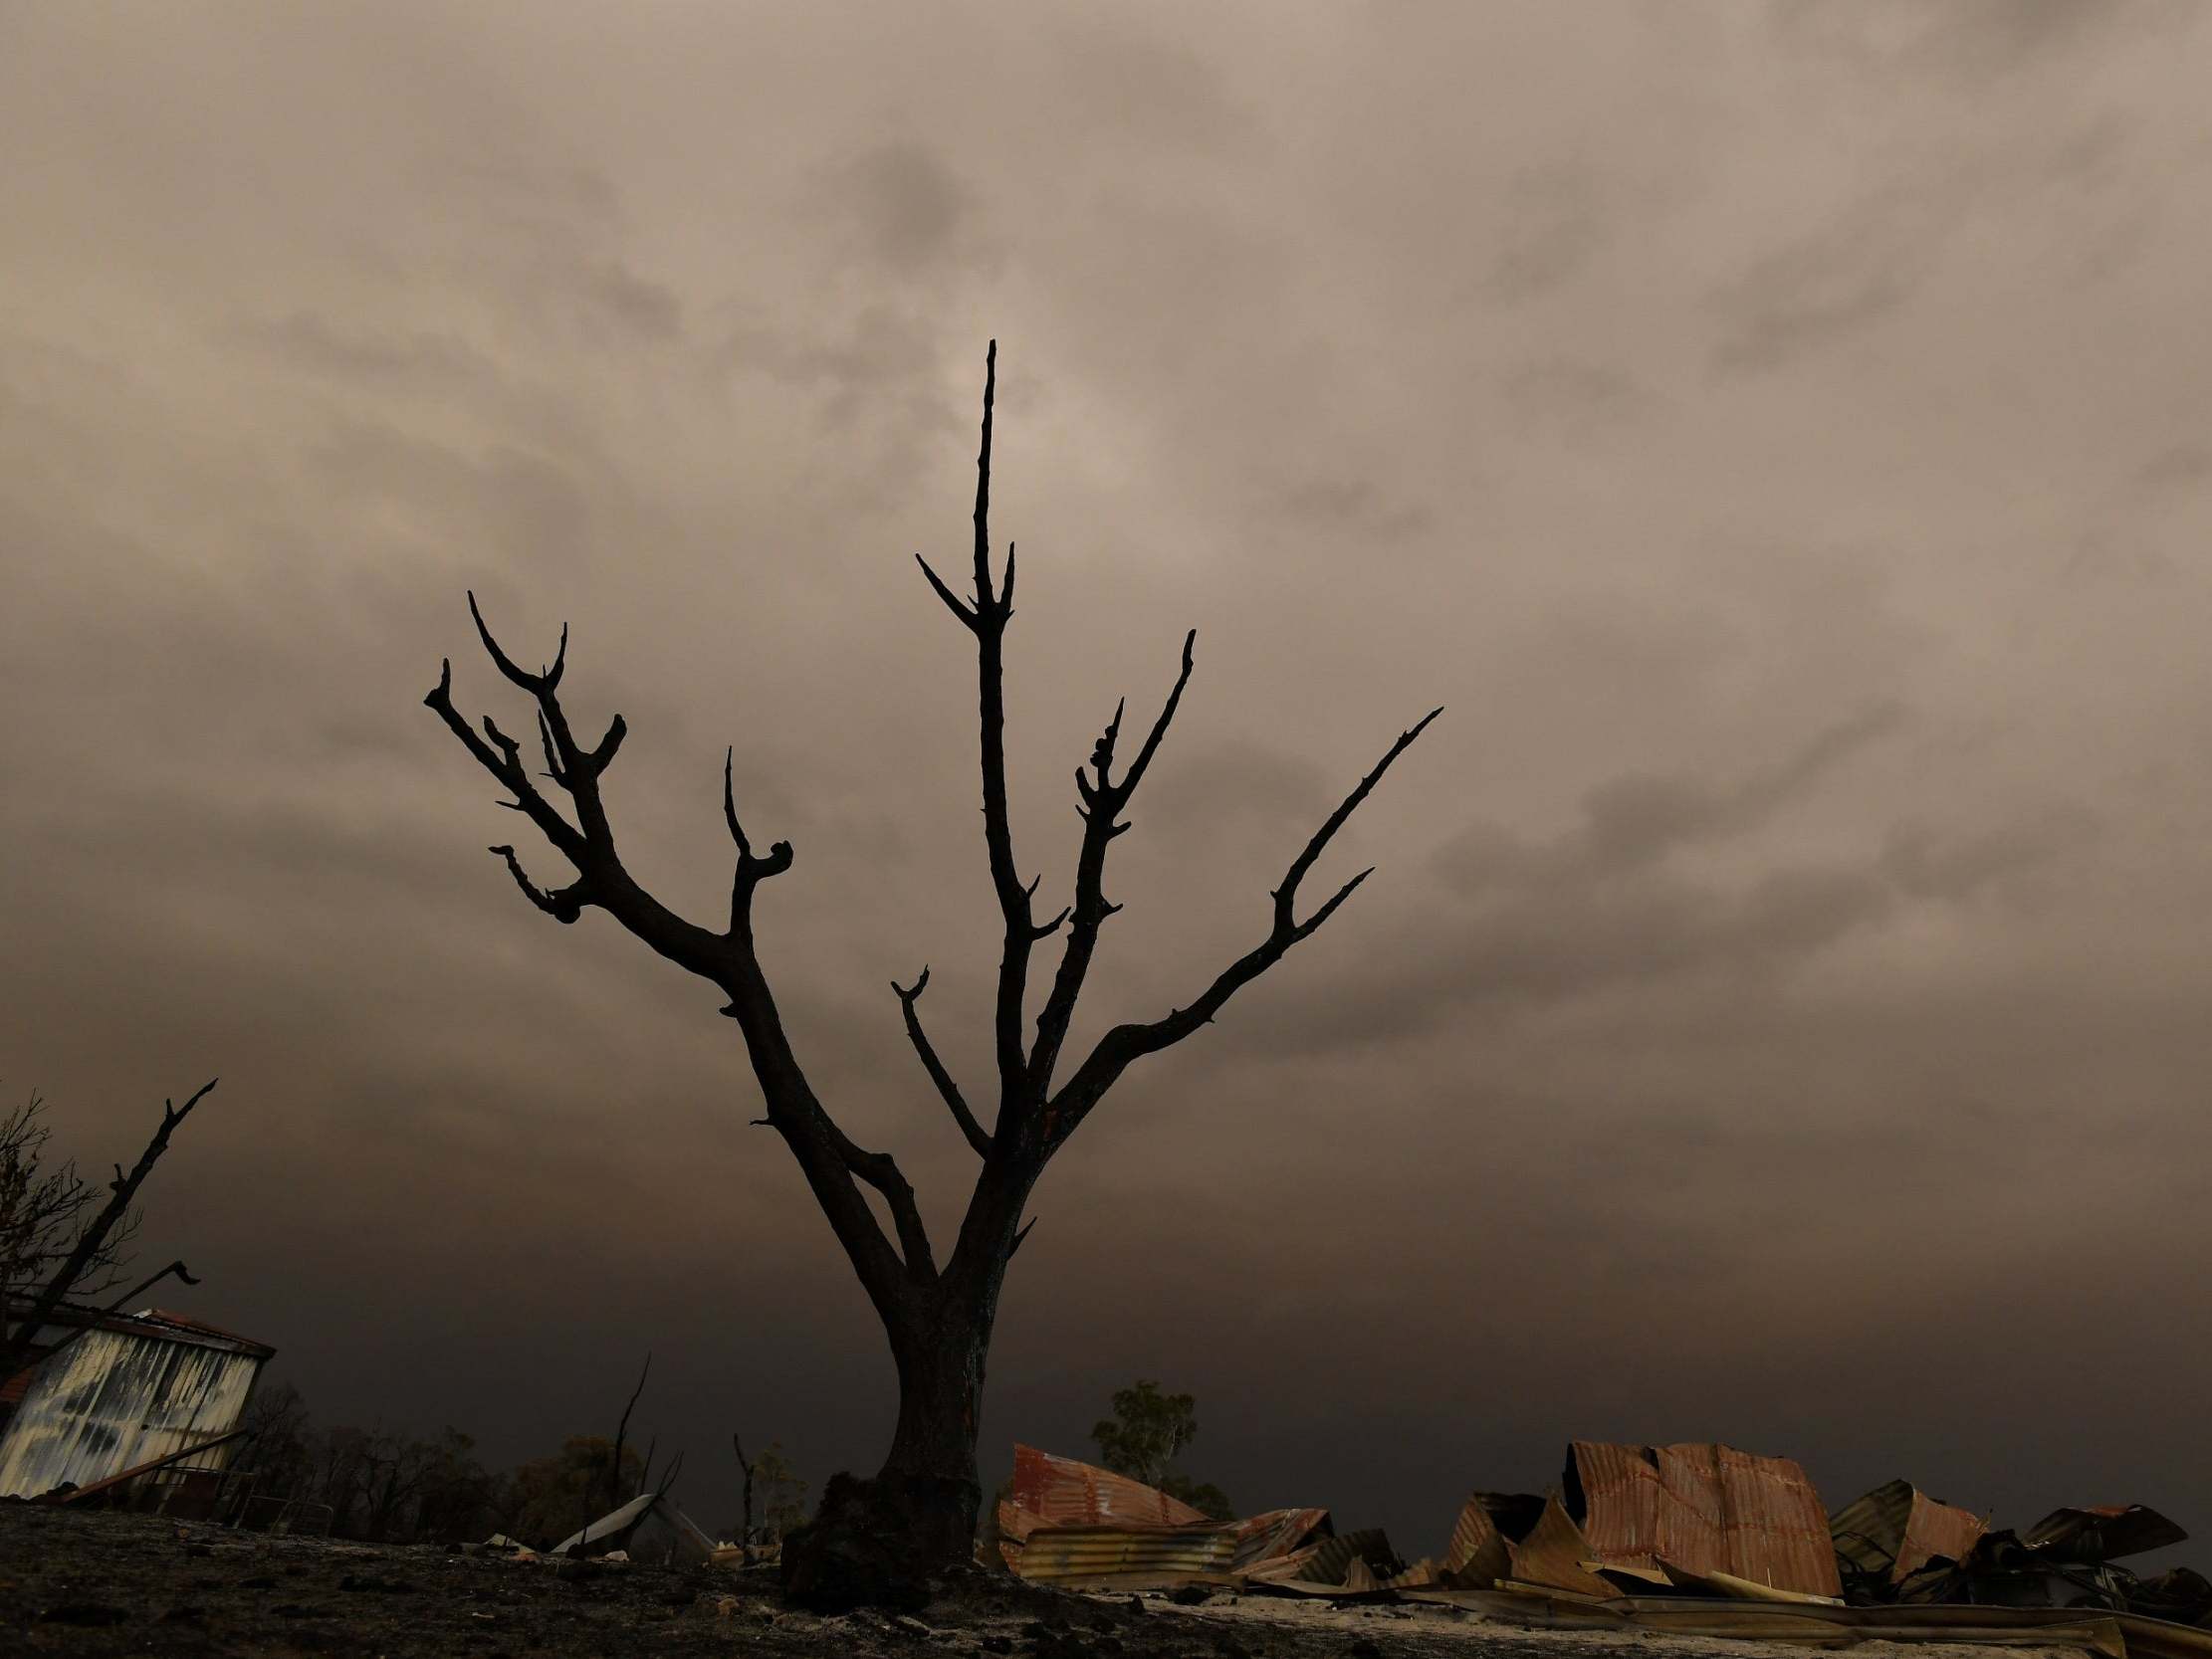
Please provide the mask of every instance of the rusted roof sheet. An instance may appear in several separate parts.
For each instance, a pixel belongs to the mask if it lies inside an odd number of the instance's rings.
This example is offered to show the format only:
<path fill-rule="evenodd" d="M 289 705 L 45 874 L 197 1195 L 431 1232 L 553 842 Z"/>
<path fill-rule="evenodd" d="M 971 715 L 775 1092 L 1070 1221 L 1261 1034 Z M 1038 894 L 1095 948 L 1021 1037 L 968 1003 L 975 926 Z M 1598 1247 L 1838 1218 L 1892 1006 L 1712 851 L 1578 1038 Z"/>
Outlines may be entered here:
<path fill-rule="evenodd" d="M 1292 1555 L 1317 1534 L 1327 1532 L 1329 1519 L 1325 1508 L 1273 1510 L 1236 1522 L 1236 1544 L 1230 1569 L 1240 1571 Z"/>
<path fill-rule="evenodd" d="M 1470 1496 L 1459 1513 L 1441 1562 L 1446 1577 L 1476 1588 L 1488 1588 L 1496 1578 L 1507 1574 L 1510 1568 L 1505 1541 L 1479 1494 Z"/>
<path fill-rule="evenodd" d="M 1104 1469 L 1017 1444 L 1011 1493 L 998 1507 L 1001 1555 L 1012 1571 L 1033 1579 L 1079 1580 L 1267 1570 L 1302 1546 L 1329 1525 L 1325 1509 L 1273 1510 L 1240 1520 L 1215 1521 L 1162 1491 Z"/>
<path fill-rule="evenodd" d="M 1009 1552 L 1009 1563 L 1022 1578 L 1049 1580 L 1107 1578 L 1116 1576 L 1221 1572 L 1228 1570 L 1237 1545 L 1233 1524 L 1201 1521 L 1197 1526 L 1141 1528 L 1106 1526 L 1036 1527 L 1017 1551 Z"/>
<path fill-rule="evenodd" d="M 1535 1527 L 1520 1541 L 1506 1541 L 1511 1578 L 1587 1596 L 1610 1597 L 1617 1593 L 1613 1585 L 1598 1577 L 1584 1563 L 1594 1557 L 1594 1547 L 1555 1495 L 1549 1498 Z"/>
<path fill-rule="evenodd" d="M 1203 1513 L 1157 1489 L 1107 1470 L 1017 1443 L 1011 1497 L 998 1509 L 1002 1534 L 1023 1541 L 1038 1527 L 1117 1526 L 1174 1527 L 1211 1523 Z"/>
<path fill-rule="evenodd" d="M 1649 1570 L 1664 1560 L 1694 1573 L 1725 1572 L 1758 1584 L 1831 1597 L 1842 1592 L 1826 1514 L 1805 1471 L 1792 1460 L 1757 1456 L 1710 1442 L 1648 1447 L 1577 1441 L 1571 1444 L 1567 1475 L 1571 1492 L 1581 1501 L 1580 1525 L 1592 1558 L 1605 1565 Z"/>
<path fill-rule="evenodd" d="M 1511 1572 L 1507 1542 L 1525 1537 L 1540 1518 L 1546 1501 L 1534 1495 L 1476 1492 L 1463 1505 L 1438 1566 L 1444 1577 L 1486 1590 L 1495 1579 Z"/>
<path fill-rule="evenodd" d="M 1863 1571 L 1895 1584 L 1936 1556 L 1962 1561 L 1986 1529 L 1985 1521 L 1966 1510 L 1932 1498 L 1900 1478 L 1872 1490 L 1830 1517 L 1831 1538 L 1837 1555 Z"/>

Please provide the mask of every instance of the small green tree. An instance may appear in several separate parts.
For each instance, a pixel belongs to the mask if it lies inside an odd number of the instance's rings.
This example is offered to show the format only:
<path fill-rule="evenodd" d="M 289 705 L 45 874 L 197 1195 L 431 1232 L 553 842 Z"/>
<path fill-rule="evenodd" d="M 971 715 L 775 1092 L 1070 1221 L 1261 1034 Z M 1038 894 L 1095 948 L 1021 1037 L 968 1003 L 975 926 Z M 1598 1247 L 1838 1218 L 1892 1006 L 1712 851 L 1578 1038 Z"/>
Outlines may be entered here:
<path fill-rule="evenodd" d="M 751 1463 L 751 1480 L 761 1494 L 764 1525 L 769 1539 L 777 1540 L 805 1522 L 805 1499 L 809 1484 L 799 1477 L 781 1453 L 779 1442 L 772 1442 L 768 1449 Z"/>
<path fill-rule="evenodd" d="M 1090 1431 L 1104 1467 L 1156 1487 L 1214 1518 L 1226 1520 L 1233 1512 L 1224 1492 L 1211 1483 L 1195 1484 L 1189 1476 L 1172 1470 L 1173 1461 L 1198 1433 L 1194 1396 L 1188 1393 L 1162 1394 L 1157 1379 L 1142 1379 L 1112 1395 L 1113 1417 L 1099 1420 Z"/>

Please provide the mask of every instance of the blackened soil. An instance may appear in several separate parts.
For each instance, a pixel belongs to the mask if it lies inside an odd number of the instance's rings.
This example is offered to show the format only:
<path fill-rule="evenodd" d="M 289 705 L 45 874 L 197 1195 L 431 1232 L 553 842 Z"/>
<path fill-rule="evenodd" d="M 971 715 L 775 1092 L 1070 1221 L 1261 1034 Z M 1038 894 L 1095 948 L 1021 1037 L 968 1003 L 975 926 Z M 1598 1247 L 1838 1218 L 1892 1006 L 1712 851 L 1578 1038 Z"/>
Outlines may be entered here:
<path fill-rule="evenodd" d="M 915 1617 L 860 1612 L 826 1618 L 784 1607 L 771 1571 L 523 1561 L 426 1546 L 386 1547 L 232 1533 L 206 1526 L 0 1501 L 0 1655 L 62 1655 L 381 1656 L 385 1659 L 599 1659 L 630 1655 L 753 1655 L 820 1659 L 1006 1655 L 1029 1659 L 1389 1659 L 1483 1655 L 1493 1659 L 1625 1659 L 1620 1641 L 1483 1626 L 1442 1609 L 1345 1608 L 1217 1595 L 1201 1604 L 1179 1604 L 1163 1594 L 1104 1596 L 1055 1591 L 980 1571 L 962 1577 Z"/>

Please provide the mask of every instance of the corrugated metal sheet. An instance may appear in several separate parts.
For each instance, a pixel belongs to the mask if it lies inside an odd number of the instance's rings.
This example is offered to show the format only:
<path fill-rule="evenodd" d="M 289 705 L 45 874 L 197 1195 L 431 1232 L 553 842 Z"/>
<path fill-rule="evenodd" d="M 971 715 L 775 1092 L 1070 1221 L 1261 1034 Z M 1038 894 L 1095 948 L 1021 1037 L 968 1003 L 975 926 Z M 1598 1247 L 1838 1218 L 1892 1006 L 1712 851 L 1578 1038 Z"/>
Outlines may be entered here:
<path fill-rule="evenodd" d="M 91 1329 L 42 1365 L 0 1439 L 0 1495 L 37 1496 L 67 1482 L 79 1486 L 235 1428 L 268 1348 L 167 1330 L 150 1320 L 144 1329 Z M 230 1447 L 209 1452 L 211 1466 L 226 1463 Z"/>
<path fill-rule="evenodd" d="M 1899 1478 L 1873 1489 L 1832 1514 L 1829 1523 L 1833 1546 L 1840 1558 L 1864 1573 L 1893 1581 L 1905 1575 L 1896 1565 L 1917 1492 L 1910 1482 Z"/>
<path fill-rule="evenodd" d="M 1659 1474 L 1656 1465 L 1643 1447 L 1579 1441 L 1570 1444 L 1568 1475 L 1581 1530 L 1593 1555 L 1610 1563 L 1654 1567 L 1659 1540 Z"/>
<path fill-rule="evenodd" d="M 1524 1538 L 1540 1519 L 1546 1500 L 1535 1495 L 1476 1492 L 1462 1506 L 1439 1566 L 1444 1575 L 1478 1589 L 1488 1589 L 1493 1580 L 1511 1572 L 1507 1542 Z"/>
<path fill-rule="evenodd" d="M 1265 1562 L 1289 1555 L 1328 1527 L 1328 1512 L 1316 1507 L 1265 1512 L 1235 1523 L 1238 1532 L 1230 1570 L 1243 1571 Z"/>
<path fill-rule="evenodd" d="M 1570 1446 L 1569 1480 L 1582 1502 L 1581 1528 L 1594 1559 L 1606 1565 L 1650 1569 L 1663 1559 L 1695 1573 L 1723 1572 L 1772 1587 L 1834 1597 L 1842 1591 L 1827 1517 L 1803 1469 L 1790 1459 L 1761 1457 L 1707 1442 L 1646 1447 L 1577 1441 Z"/>
<path fill-rule="evenodd" d="M 1509 1559 L 1504 1540 L 1480 1495 L 1473 1495 L 1463 1505 L 1448 1542 L 1442 1563 L 1445 1575 L 1477 1588 L 1488 1588 L 1493 1580 L 1509 1572 Z"/>
<path fill-rule="evenodd" d="M 1507 1541 L 1511 1578 L 1584 1595 L 1610 1597 L 1617 1593 L 1614 1586 L 1592 1573 L 1584 1563 L 1595 1555 L 1595 1549 L 1556 1496 L 1549 1498 L 1535 1527 L 1520 1541 Z"/>
<path fill-rule="evenodd" d="M 1965 1509 L 1936 1500 L 1914 1488 L 1908 1521 L 1903 1533 L 1892 1581 L 1898 1581 L 1936 1556 L 1964 1560 L 1987 1528 L 1986 1520 Z"/>
<path fill-rule="evenodd" d="M 1107 1470 L 1017 1444 L 1010 1496 L 997 1507 L 1001 1554 L 1011 1571 L 1032 1579 L 1079 1580 L 1266 1570 L 1291 1554 L 1328 1527 L 1327 1511 L 1315 1508 L 1271 1511 L 1238 1520 L 1216 1521 L 1163 1492 Z"/>
<path fill-rule="evenodd" d="M 2020 1535 L 2023 1547 L 2069 1561 L 2103 1561 L 2183 1542 L 2189 1537 L 2185 1530 L 2147 1506 L 2131 1505 L 2070 1507 L 2057 1510 Z"/>
<path fill-rule="evenodd" d="M 1238 1544 L 1233 1523 L 1202 1523 L 1197 1526 L 1139 1529 L 1104 1526 L 1038 1527 L 1008 1561 L 1022 1578 L 1046 1580 L 1085 1579 L 1131 1574 L 1146 1575 L 1228 1571 Z"/>
<path fill-rule="evenodd" d="M 1864 1572 L 1895 1583 L 1936 1556 L 1962 1561 L 1985 1530 L 1985 1522 L 1969 1511 L 1937 1501 L 1900 1478 L 1872 1490 L 1830 1517 L 1830 1531 L 1836 1555 Z"/>
<path fill-rule="evenodd" d="M 1210 1523 L 1201 1512 L 1155 1488 L 1104 1469 L 1016 1443 L 1011 1497 L 998 1507 L 1002 1535 L 1021 1542 L 1039 1527 L 1094 1527 L 1124 1525 L 1171 1527 Z"/>
<path fill-rule="evenodd" d="M 1806 1471 L 1792 1459 L 1756 1456 L 1727 1446 L 1716 1446 L 1715 1451 L 1723 1500 L 1726 1557 L 1720 1569 L 1736 1577 L 1768 1587 L 1831 1597 L 1841 1596 L 1840 1578 L 1823 1504 Z"/>

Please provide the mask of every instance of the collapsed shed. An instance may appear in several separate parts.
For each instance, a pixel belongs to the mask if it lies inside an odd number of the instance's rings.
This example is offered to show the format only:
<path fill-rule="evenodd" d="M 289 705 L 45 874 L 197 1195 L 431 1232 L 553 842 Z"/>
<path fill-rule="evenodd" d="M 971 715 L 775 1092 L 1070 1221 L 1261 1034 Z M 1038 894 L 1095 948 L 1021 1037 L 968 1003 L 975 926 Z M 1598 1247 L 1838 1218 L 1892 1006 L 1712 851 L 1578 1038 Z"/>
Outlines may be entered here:
<path fill-rule="evenodd" d="M 84 1488 L 172 1454 L 187 1455 L 146 1479 L 146 1484 L 195 1490 L 210 1488 L 235 1448 L 234 1436 L 263 1364 L 275 1353 L 274 1348 L 181 1314 L 149 1308 L 132 1315 L 58 1309 L 37 1362 L 9 1382 L 21 1394 L 0 1432 L 0 1496 L 37 1497 L 63 1487 Z"/>

